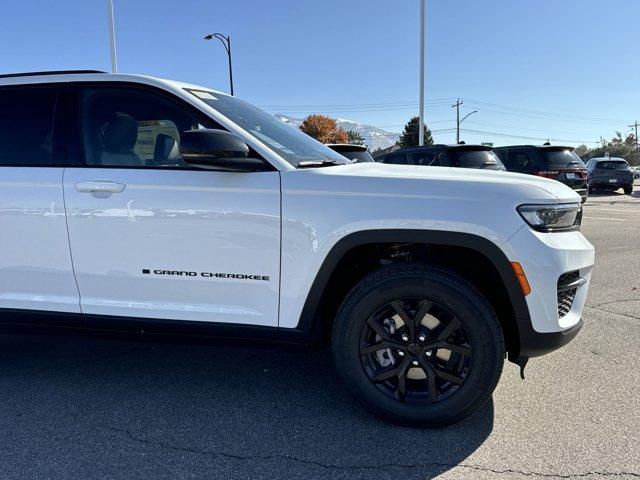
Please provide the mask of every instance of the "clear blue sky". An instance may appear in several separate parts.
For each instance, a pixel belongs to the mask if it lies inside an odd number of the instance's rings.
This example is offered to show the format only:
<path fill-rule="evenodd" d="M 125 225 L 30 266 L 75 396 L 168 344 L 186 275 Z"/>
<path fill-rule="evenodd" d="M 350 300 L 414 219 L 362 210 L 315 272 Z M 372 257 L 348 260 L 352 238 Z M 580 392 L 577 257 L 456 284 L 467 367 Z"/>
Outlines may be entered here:
<path fill-rule="evenodd" d="M 227 90 L 226 54 L 220 44 L 201 40 L 203 34 L 218 31 L 232 35 L 236 94 L 269 110 L 300 117 L 317 111 L 398 131 L 417 108 L 418 82 L 418 0 L 232 0 L 222 1 L 168 0 L 115 0 L 119 69 L 124 72 L 152 74 Z M 455 115 L 449 101 L 458 96 L 466 100 L 463 113 L 479 110 L 462 125 L 468 129 L 512 135 L 557 139 L 574 144 L 612 136 L 616 130 L 629 131 L 627 124 L 640 118 L 640 40 L 637 34 L 640 22 L 640 2 L 636 0 L 483 0 L 427 0 L 427 121 L 437 141 L 452 142 L 454 134 L 440 131 L 453 128 Z M 1 71 L 89 68 L 110 69 L 105 0 L 3 1 L 0 37 Z M 498 145 L 538 140 L 463 132 L 466 142 L 493 141 Z"/>

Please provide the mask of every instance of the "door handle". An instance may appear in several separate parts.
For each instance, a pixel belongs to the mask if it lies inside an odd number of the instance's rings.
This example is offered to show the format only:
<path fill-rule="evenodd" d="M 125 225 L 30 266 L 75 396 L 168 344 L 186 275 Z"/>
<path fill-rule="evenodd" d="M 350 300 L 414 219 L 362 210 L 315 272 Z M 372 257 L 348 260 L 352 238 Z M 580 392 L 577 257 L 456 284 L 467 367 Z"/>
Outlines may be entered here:
<path fill-rule="evenodd" d="M 108 181 L 96 181 L 92 182 L 80 182 L 75 184 L 75 188 L 78 192 L 85 193 L 120 193 L 124 190 L 125 186 L 124 184 L 116 183 Z"/>

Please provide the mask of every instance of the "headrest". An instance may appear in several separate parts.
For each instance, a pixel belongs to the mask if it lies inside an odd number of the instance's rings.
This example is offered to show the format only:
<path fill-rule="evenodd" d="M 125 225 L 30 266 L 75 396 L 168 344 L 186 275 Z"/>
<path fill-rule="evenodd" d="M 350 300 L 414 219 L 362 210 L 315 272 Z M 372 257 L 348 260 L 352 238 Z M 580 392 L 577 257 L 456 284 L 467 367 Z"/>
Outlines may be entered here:
<path fill-rule="evenodd" d="M 116 112 L 112 117 L 102 125 L 100 132 L 100 141 L 104 150 L 108 152 L 118 153 L 132 150 L 137 140 L 138 132 L 138 126 L 136 120 L 129 115 L 121 112 Z"/>

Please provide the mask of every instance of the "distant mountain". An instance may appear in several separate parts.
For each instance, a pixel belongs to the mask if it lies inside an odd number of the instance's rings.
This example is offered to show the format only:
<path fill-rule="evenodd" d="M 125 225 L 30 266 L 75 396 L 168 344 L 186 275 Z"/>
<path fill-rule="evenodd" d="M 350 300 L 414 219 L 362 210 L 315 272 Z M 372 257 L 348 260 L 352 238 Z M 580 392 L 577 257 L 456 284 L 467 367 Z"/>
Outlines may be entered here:
<path fill-rule="evenodd" d="M 337 119 L 337 123 L 338 127 L 348 131 L 351 130 L 358 132 L 364 139 L 366 144 L 371 151 L 388 148 L 392 146 L 399 139 L 399 134 L 386 131 L 375 127 L 350 120 L 344 119 Z M 296 128 L 298 128 L 302 122 L 302 119 L 296 118 L 281 114 L 275 114 L 275 117 L 283 122 Z"/>

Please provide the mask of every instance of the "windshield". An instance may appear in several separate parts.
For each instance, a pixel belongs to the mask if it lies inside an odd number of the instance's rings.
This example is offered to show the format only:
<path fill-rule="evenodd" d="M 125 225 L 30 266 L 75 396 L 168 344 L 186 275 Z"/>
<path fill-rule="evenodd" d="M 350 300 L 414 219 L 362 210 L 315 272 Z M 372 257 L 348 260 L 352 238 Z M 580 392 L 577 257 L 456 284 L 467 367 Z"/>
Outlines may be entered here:
<path fill-rule="evenodd" d="M 454 148 L 449 151 L 449 155 L 452 160 L 452 165 L 464 168 L 493 169 L 494 170 L 506 170 L 503 164 L 494 152 L 490 150 L 469 150 Z"/>
<path fill-rule="evenodd" d="M 185 89 L 189 92 L 261 141 L 293 166 L 297 166 L 301 162 L 330 160 L 337 163 L 346 164 L 345 157 L 325 146 L 300 130 L 285 124 L 273 116 L 242 100 L 224 94 L 192 89 Z"/>
<path fill-rule="evenodd" d="M 599 169 L 626 169 L 628 168 L 628 164 L 624 161 L 601 161 L 597 163 L 596 168 Z"/>
<path fill-rule="evenodd" d="M 579 156 L 572 150 L 564 148 L 566 149 L 553 150 L 549 149 L 542 149 L 541 152 L 544 159 L 546 160 L 548 169 L 567 168 L 584 168 L 585 166 Z"/>

